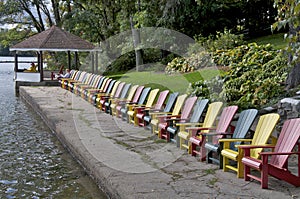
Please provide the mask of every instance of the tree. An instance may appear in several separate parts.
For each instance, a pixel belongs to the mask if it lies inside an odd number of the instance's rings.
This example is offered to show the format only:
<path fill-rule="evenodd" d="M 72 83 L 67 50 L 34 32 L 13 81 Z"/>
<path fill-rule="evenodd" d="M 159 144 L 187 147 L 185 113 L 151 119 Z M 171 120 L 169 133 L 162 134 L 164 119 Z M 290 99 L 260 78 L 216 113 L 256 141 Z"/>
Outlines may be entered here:
<path fill-rule="evenodd" d="M 291 69 L 288 76 L 286 81 L 287 89 L 297 87 L 300 83 L 300 75 L 299 77 L 300 69 L 300 0 L 275 0 L 275 5 L 277 6 L 278 12 L 277 22 L 273 24 L 272 29 L 280 29 L 286 26 L 290 27 L 289 28 L 289 32 L 284 36 L 289 40 L 289 44 L 286 49 L 289 55 L 289 59 L 288 62 Z"/>

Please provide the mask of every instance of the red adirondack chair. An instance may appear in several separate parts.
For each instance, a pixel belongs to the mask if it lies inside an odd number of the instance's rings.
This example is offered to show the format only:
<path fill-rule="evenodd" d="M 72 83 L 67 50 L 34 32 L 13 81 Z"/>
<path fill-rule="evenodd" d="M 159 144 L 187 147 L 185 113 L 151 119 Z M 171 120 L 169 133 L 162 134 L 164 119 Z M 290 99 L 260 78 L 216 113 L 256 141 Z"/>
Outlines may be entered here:
<path fill-rule="evenodd" d="M 140 126 L 144 126 L 145 124 L 143 119 L 147 110 L 151 109 L 150 108 L 144 107 L 138 107 L 136 108 L 137 114 L 136 112 L 136 117 L 138 121 L 138 125 Z M 155 110 L 161 110 L 165 100 L 169 92 L 169 90 L 167 90 L 160 92 L 160 93 L 156 103 L 154 107 L 150 107 L 153 108 Z"/>
<path fill-rule="evenodd" d="M 217 135 L 218 136 L 213 136 L 212 144 L 213 143 L 218 144 L 218 139 L 223 137 L 227 134 L 232 134 L 233 130 L 228 131 L 228 129 L 233 118 L 235 114 L 238 109 L 238 106 L 229 106 L 224 108 L 222 112 L 216 128 L 216 129 L 200 127 L 193 127 L 187 128 L 193 130 L 198 130 L 198 133 L 190 138 L 189 141 L 191 144 L 191 154 L 196 157 L 196 154 L 200 155 L 200 160 L 202 161 L 206 160 L 206 151 L 205 147 L 206 139 L 206 134 L 209 133 L 213 133 Z"/>
<path fill-rule="evenodd" d="M 300 187 L 300 144 L 299 140 L 300 136 L 300 118 L 285 120 L 277 142 L 275 146 L 266 145 L 258 146 L 257 145 L 239 146 L 238 147 L 244 150 L 244 157 L 242 158 L 242 162 L 244 165 L 244 178 L 247 182 L 251 178 L 261 182 L 261 188 L 268 188 L 268 174 L 278 179 L 283 180 L 295 186 Z M 288 170 L 288 157 L 293 154 L 298 154 L 298 176 L 297 176 Z M 253 157 L 251 157 L 251 150 L 256 149 L 257 148 L 273 148 L 274 152 L 260 152 L 261 160 Z M 250 173 L 251 169 L 252 168 L 261 172 L 260 177 L 255 176 Z M 298 151 L 293 153 L 293 150 L 297 144 L 298 146 Z M 271 157 L 269 161 L 269 156 Z"/>
<path fill-rule="evenodd" d="M 159 132 L 160 138 L 165 139 L 169 142 L 170 140 L 170 132 L 167 131 L 167 129 L 170 125 L 171 122 L 175 122 L 177 119 L 177 122 L 184 121 L 188 119 L 189 118 L 194 105 L 197 99 L 197 97 L 190 97 L 185 101 L 184 106 L 181 112 L 181 114 L 177 115 L 171 115 L 161 116 L 157 116 L 157 117 L 159 120 L 158 128 Z"/>

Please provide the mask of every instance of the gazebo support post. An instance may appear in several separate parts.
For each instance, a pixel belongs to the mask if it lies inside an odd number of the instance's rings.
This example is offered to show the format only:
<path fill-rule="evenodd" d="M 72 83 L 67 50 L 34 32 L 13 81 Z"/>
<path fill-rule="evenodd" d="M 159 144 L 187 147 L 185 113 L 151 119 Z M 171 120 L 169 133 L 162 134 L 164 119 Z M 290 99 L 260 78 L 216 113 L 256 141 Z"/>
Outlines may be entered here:
<path fill-rule="evenodd" d="M 79 52 L 75 51 L 75 66 L 77 70 L 79 67 L 79 66 L 78 59 L 79 61 L 78 57 L 78 53 Z"/>
<path fill-rule="evenodd" d="M 71 71 L 71 55 L 70 51 L 67 51 L 68 57 L 68 67 Z"/>
<path fill-rule="evenodd" d="M 14 72 L 18 72 L 18 55 L 17 50 L 14 55 L 14 63 L 15 61 L 14 66 Z"/>
<path fill-rule="evenodd" d="M 95 67 L 95 73 L 98 74 L 98 53 L 99 52 L 95 51 L 95 64 L 96 62 Z"/>
<path fill-rule="evenodd" d="M 95 71 L 94 68 L 95 70 L 95 59 L 94 52 L 91 52 L 91 58 L 92 64 L 91 62 L 92 67 L 91 65 L 92 69 L 92 73 L 96 72 Z"/>
<path fill-rule="evenodd" d="M 38 54 L 38 69 L 40 73 L 40 81 L 43 81 L 44 76 L 43 73 L 43 53 L 41 50 Z"/>

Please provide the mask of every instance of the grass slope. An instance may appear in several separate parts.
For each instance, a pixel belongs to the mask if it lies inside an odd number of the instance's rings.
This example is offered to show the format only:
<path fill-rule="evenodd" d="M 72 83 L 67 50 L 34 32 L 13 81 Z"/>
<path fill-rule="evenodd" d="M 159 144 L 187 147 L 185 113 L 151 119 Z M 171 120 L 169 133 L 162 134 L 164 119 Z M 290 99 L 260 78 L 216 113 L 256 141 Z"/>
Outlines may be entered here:
<path fill-rule="evenodd" d="M 123 82 L 141 85 L 149 86 L 152 88 L 158 88 L 161 90 L 169 89 L 172 92 L 176 92 L 185 93 L 190 83 L 198 81 L 202 79 L 209 79 L 219 74 L 219 70 L 211 68 L 213 69 L 205 69 L 198 71 L 190 73 L 184 74 L 180 74 L 168 75 L 162 72 L 161 73 L 153 72 L 138 72 L 132 71 L 119 75 L 111 75 L 110 77 L 114 79 L 118 79 Z"/>

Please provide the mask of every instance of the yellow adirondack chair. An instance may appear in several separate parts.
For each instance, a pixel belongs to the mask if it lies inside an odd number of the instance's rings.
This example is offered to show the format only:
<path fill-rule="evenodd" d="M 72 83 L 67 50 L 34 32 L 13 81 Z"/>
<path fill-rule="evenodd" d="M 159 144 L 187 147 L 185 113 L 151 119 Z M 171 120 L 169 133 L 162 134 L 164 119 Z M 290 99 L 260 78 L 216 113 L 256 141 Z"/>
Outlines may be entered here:
<path fill-rule="evenodd" d="M 189 141 L 190 137 L 196 134 L 196 133 L 197 132 L 192 129 L 187 129 L 190 127 L 196 127 L 211 128 L 214 126 L 215 122 L 216 119 L 223 105 L 223 103 L 221 102 L 214 102 L 210 104 L 209 105 L 203 123 L 181 123 L 175 124 L 179 126 L 179 133 L 178 131 L 179 143 L 180 149 L 188 149 L 188 153 L 191 154 L 191 144 Z"/>
<path fill-rule="evenodd" d="M 97 84 L 97 88 L 92 88 L 86 89 L 86 91 L 85 96 L 90 103 L 92 103 L 96 104 L 97 94 L 99 93 L 103 93 L 103 91 L 107 82 L 110 79 L 106 77 L 102 77 L 104 78 L 99 80 L 101 81 L 97 82 L 102 84 L 98 85 Z"/>
<path fill-rule="evenodd" d="M 71 74 L 70 78 L 62 78 L 57 81 L 61 84 L 61 87 L 65 89 L 66 88 L 66 84 L 65 83 L 70 80 L 76 80 L 77 78 L 78 76 L 79 78 L 78 70 L 71 70 L 70 72 Z"/>
<path fill-rule="evenodd" d="M 128 98 L 122 99 L 110 99 L 111 103 L 110 108 L 110 112 L 112 116 L 116 115 L 116 107 L 119 101 L 131 101 L 139 85 L 135 85 L 133 86 L 132 86 L 127 97 Z"/>
<path fill-rule="evenodd" d="M 252 139 L 238 139 L 240 138 L 219 139 L 219 141 L 222 151 L 221 149 L 221 154 L 223 157 L 223 170 L 225 173 L 229 169 L 234 171 L 237 172 L 237 176 L 238 178 L 242 178 L 244 174 L 244 166 L 242 163 L 243 153 L 244 153 L 242 149 L 238 147 L 238 151 L 237 151 L 230 149 L 230 143 L 235 142 L 246 142 L 251 143 L 248 145 L 268 145 L 269 138 L 270 138 L 273 131 L 280 117 L 279 114 L 275 113 L 269 113 L 271 114 L 267 114 L 260 116 L 259 120 L 256 126 L 254 134 Z M 255 158 L 259 158 L 259 154 L 262 150 L 262 148 L 258 148 L 260 149 L 255 149 L 251 150 L 251 157 Z M 233 167 L 235 166 L 229 164 L 229 160 L 231 160 L 237 162 L 237 167 Z M 274 141 L 273 139 L 272 142 Z"/>
<path fill-rule="evenodd" d="M 96 106 L 101 110 L 102 110 L 102 106 L 100 102 L 101 98 L 101 97 L 106 96 L 108 96 L 113 97 L 115 94 L 120 83 L 121 83 L 120 81 L 116 81 L 114 85 L 111 93 L 105 93 L 101 92 L 97 94 L 96 102 Z"/>
<path fill-rule="evenodd" d="M 153 106 L 154 102 L 159 91 L 159 89 L 154 89 L 152 90 L 151 90 L 147 99 L 147 101 L 145 105 L 129 105 L 128 108 L 127 114 L 129 123 L 133 123 L 136 126 L 138 126 L 138 119 L 136 117 L 137 110 L 136 112 L 135 108 L 140 107 L 144 107 L 149 108 Z"/>
<path fill-rule="evenodd" d="M 162 115 L 178 115 L 180 112 L 186 98 L 187 98 L 187 94 L 185 94 L 178 96 L 178 97 L 175 104 L 172 112 L 153 112 L 148 114 L 150 114 L 152 119 L 151 120 L 151 127 L 153 134 L 157 134 L 160 139 L 159 130 L 158 131 L 159 118 L 158 120 L 157 116 Z"/>
<path fill-rule="evenodd" d="M 86 77 L 87 74 L 88 76 L 87 72 L 83 71 L 80 73 L 79 79 L 78 77 L 78 80 L 70 80 L 67 82 L 67 86 L 66 89 L 70 91 L 72 91 L 73 87 L 73 84 L 78 83 L 84 82 L 83 81 Z"/>

